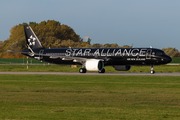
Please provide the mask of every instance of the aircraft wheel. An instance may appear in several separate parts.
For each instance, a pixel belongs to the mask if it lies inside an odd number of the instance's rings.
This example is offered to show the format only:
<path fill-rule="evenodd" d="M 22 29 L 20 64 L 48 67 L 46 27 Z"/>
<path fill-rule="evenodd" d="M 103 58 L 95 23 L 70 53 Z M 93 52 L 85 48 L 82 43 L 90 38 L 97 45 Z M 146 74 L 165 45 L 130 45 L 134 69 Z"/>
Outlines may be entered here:
<path fill-rule="evenodd" d="M 154 69 L 152 72 L 151 70 L 151 74 L 154 74 L 155 73 Z"/>
<path fill-rule="evenodd" d="M 86 73 L 86 69 L 84 68 L 80 68 L 79 71 L 79 73 Z"/>
<path fill-rule="evenodd" d="M 100 73 L 105 73 L 105 69 L 103 68 L 104 69 L 97 71 Z"/>

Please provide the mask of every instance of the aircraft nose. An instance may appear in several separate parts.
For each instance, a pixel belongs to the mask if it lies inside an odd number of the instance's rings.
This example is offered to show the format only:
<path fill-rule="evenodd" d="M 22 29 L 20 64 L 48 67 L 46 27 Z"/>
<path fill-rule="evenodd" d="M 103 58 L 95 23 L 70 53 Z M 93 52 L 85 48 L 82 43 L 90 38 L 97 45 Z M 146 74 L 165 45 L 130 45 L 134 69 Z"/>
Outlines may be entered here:
<path fill-rule="evenodd" d="M 170 63 L 172 60 L 173 59 L 169 56 L 167 56 L 166 59 L 167 63 Z"/>

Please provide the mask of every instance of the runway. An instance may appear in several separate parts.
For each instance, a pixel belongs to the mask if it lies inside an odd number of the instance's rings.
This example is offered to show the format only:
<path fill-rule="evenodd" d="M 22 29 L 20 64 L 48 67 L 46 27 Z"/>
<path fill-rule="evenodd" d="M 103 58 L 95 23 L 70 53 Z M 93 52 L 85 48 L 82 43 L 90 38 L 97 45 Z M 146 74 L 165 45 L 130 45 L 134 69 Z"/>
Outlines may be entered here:
<path fill-rule="evenodd" d="M 25 75 L 90 75 L 88 76 L 95 75 L 114 75 L 119 76 L 117 75 L 122 76 L 180 76 L 180 73 L 157 73 L 153 74 L 147 73 L 91 73 L 93 72 L 86 73 L 70 72 L 0 72 L 0 74 L 17 74 L 22 75 L 20 74 Z"/>

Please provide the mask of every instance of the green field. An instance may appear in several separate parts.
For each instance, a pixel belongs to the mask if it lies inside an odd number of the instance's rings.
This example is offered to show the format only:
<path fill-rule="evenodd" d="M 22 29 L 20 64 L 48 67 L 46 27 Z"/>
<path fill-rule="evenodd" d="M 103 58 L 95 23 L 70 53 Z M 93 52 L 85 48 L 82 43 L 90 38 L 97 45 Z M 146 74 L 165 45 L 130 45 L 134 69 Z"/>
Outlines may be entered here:
<path fill-rule="evenodd" d="M 27 58 L 25 57 L 23 58 L 0 58 L 0 64 L 27 64 Z M 39 60 L 34 59 L 30 58 L 28 58 L 28 63 L 31 64 L 47 64 L 49 63 L 39 61 Z"/>
<path fill-rule="evenodd" d="M 47 75 L 0 75 L 0 119 L 9 120 L 9 119 L 18 120 L 20 119 L 25 120 L 58 120 L 62 119 L 67 120 L 116 120 L 122 119 L 131 120 L 165 120 L 163 119 L 172 120 L 180 120 L 180 77 L 171 76 L 69 76 Z"/>
<path fill-rule="evenodd" d="M 170 63 L 180 63 L 180 57 L 174 57 L 173 59 L 172 57 L 172 62 Z"/>

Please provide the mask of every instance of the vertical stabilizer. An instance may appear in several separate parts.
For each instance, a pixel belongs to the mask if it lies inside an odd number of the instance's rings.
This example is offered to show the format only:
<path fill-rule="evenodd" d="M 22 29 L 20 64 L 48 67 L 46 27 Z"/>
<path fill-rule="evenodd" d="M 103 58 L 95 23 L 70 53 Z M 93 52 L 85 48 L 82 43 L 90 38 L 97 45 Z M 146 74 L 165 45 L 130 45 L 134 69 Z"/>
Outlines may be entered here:
<path fill-rule="evenodd" d="M 24 28 L 26 39 L 28 49 L 40 48 L 44 48 L 43 47 L 40 42 L 39 40 L 29 25 L 24 25 Z"/>

